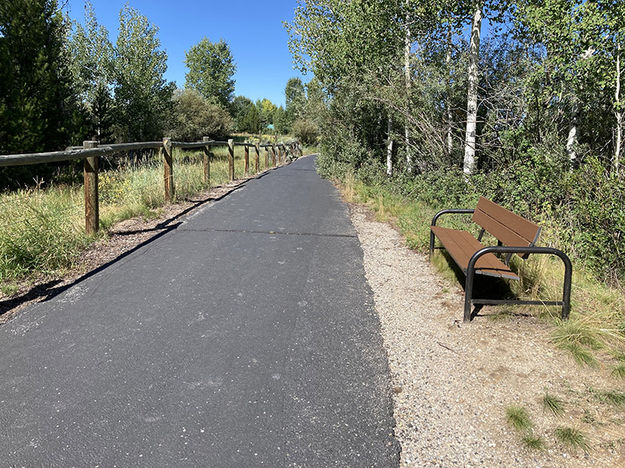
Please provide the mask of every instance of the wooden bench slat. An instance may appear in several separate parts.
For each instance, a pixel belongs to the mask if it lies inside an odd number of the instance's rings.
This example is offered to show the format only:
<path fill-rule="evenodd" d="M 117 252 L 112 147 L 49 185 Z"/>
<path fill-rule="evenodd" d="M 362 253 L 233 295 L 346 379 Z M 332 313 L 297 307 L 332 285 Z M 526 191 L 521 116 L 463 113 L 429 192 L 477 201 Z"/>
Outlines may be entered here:
<path fill-rule="evenodd" d="M 431 229 L 450 255 L 462 270 L 466 273 L 469 261 L 473 254 L 484 246 L 468 232 L 446 228 L 438 226 L 432 226 Z M 481 257 L 476 264 L 476 273 L 484 275 L 514 279 L 519 279 L 519 277 L 493 254 L 489 253 Z"/>
<path fill-rule="evenodd" d="M 521 246 L 526 247 L 532 245 L 536 240 L 540 230 L 539 226 L 494 203 L 481 196 L 473 216 L 473 221 L 485 229 L 499 240 L 505 245 L 512 246 Z"/>

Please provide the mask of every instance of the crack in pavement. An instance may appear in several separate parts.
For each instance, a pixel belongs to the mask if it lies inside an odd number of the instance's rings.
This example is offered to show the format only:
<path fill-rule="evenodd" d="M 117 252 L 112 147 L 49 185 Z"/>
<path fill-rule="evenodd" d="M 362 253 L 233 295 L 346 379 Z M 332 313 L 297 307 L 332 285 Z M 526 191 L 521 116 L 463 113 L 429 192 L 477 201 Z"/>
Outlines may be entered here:
<path fill-rule="evenodd" d="M 357 238 L 357 235 L 353 234 L 338 234 L 316 233 L 298 232 L 276 231 L 243 230 L 241 229 L 195 229 L 183 228 L 176 231 L 180 232 L 183 231 L 190 232 L 212 232 L 235 233 L 265 234 L 270 235 L 302 236 L 326 237 L 335 238 Z"/>

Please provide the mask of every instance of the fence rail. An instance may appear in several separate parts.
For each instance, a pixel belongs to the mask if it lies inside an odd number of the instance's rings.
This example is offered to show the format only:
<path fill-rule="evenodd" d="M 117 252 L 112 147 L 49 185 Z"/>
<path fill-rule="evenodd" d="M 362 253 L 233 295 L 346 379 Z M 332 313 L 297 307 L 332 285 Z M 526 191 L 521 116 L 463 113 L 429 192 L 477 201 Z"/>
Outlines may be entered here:
<path fill-rule="evenodd" d="M 98 184 L 99 158 L 105 156 L 115 156 L 124 152 L 149 149 L 158 150 L 163 159 L 165 199 L 171 202 L 175 196 L 173 157 L 172 148 L 178 148 L 184 150 L 203 149 L 204 182 L 210 185 L 210 162 L 214 156 L 211 149 L 217 146 L 228 146 L 229 181 L 235 181 L 235 146 L 244 146 L 244 168 L 245 176 L 249 176 L 249 150 L 252 146 L 255 151 L 254 167 L 255 173 L 259 172 L 260 147 L 265 149 L 265 168 L 269 168 L 269 150 L 271 150 L 273 167 L 285 163 L 289 153 L 296 157 L 302 155 L 302 145 L 297 141 L 272 144 L 263 144 L 243 142 L 235 142 L 231 139 L 224 141 L 216 141 L 204 136 L 203 141 L 193 142 L 180 142 L 165 138 L 161 141 L 112 144 L 101 145 L 96 141 L 84 141 L 82 147 L 70 147 L 63 151 L 5 155 L 0 155 L 0 167 L 9 167 L 78 160 L 84 161 L 85 227 L 87 234 L 95 234 L 99 228 L 99 205 Z"/>

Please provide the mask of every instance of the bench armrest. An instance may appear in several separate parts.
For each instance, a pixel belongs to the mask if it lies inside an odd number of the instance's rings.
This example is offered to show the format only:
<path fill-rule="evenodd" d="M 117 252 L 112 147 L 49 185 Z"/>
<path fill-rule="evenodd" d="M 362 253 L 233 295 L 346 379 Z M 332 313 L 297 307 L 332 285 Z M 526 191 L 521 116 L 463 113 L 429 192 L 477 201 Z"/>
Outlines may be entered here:
<path fill-rule="evenodd" d="M 531 246 L 525 247 L 503 246 L 489 246 L 481 249 L 473 254 L 468 263 L 466 274 L 465 291 L 472 291 L 476 263 L 479 258 L 489 253 L 543 254 L 559 256 L 565 266 L 563 292 L 563 300 L 562 319 L 567 319 L 570 311 L 570 301 L 572 274 L 572 265 L 570 259 L 565 253 L 558 249 L 550 247 L 543 247 Z M 471 295 L 465 295 L 465 321 L 470 319 L 470 305 Z"/>
<path fill-rule="evenodd" d="M 446 209 L 438 212 L 434 217 L 432 221 L 431 226 L 435 226 L 438 219 L 440 217 L 445 214 L 470 214 L 474 213 L 475 209 Z"/>

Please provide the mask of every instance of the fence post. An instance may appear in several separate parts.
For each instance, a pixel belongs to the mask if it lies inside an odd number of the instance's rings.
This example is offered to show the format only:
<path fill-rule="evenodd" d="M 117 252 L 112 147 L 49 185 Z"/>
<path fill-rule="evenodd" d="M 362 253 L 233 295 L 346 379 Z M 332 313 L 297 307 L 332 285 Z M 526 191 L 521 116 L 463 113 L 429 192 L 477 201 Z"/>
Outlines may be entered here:
<path fill-rule="evenodd" d="M 172 202 L 174 198 L 175 192 L 173 177 L 173 158 L 171 138 L 165 137 L 163 140 L 163 144 L 160 150 L 163 156 L 164 164 L 164 180 L 165 200 Z"/>
<path fill-rule="evenodd" d="M 234 164 L 235 160 L 234 147 L 234 140 L 232 139 L 228 139 L 228 151 L 229 173 L 229 178 L 230 182 L 234 181 L 235 175 L 235 168 Z"/>
<path fill-rule="evenodd" d="M 248 176 L 249 170 L 249 146 L 245 145 L 244 150 L 245 151 L 244 156 L 244 172 L 246 177 Z"/>
<path fill-rule="evenodd" d="M 277 165 L 276 162 L 276 153 L 275 146 L 273 145 L 271 146 L 272 152 L 272 162 L 274 167 L 278 166 Z"/>
<path fill-rule="evenodd" d="M 255 147 L 255 173 L 258 173 L 259 171 L 259 164 L 260 152 L 259 143 L 256 143 L 254 149 Z"/>
<path fill-rule="evenodd" d="M 268 169 L 269 167 L 269 150 L 267 146 L 265 146 L 265 155 L 264 153 L 265 161 L 265 169 Z"/>
<path fill-rule="evenodd" d="M 97 156 L 84 158 L 84 187 L 85 209 L 85 230 L 87 235 L 93 235 L 99 230 L 99 211 L 98 188 L 98 165 L 99 161 Z M 98 145 L 98 141 L 83 141 L 83 148 L 96 148 Z"/>
<path fill-rule="evenodd" d="M 206 145 L 203 150 L 204 153 L 203 158 L 203 163 L 204 181 L 210 188 L 210 161 L 211 157 L 210 146 Z M 208 142 L 212 140 L 208 137 L 203 137 L 203 142 Z"/>

